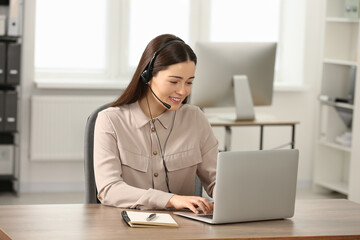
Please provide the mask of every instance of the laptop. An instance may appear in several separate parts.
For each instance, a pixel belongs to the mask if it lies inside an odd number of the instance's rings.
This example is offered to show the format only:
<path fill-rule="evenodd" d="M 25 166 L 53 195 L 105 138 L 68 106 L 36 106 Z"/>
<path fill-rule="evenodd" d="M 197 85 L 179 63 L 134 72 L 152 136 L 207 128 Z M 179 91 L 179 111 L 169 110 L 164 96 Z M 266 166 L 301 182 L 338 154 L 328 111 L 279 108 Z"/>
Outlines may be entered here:
<path fill-rule="evenodd" d="M 218 156 L 217 166 L 216 181 L 214 196 L 214 207 L 213 214 L 209 215 L 196 214 L 191 212 L 173 212 L 177 215 L 212 224 L 217 224 L 241 222 L 291 218 L 294 214 L 297 179 L 298 161 L 299 151 L 296 149 L 284 149 L 281 150 L 241 151 L 220 152 Z"/>

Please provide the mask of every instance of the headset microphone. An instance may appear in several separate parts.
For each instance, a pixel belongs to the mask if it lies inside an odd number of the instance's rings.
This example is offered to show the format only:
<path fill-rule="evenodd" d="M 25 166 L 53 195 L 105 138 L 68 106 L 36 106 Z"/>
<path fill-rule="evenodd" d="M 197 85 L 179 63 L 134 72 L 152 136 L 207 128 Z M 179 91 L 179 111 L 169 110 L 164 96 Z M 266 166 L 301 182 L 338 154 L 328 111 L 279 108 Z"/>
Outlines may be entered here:
<path fill-rule="evenodd" d="M 172 108 L 170 107 L 172 106 L 166 103 L 161 100 L 157 96 L 152 89 L 150 85 L 151 84 L 146 83 L 146 86 L 147 84 L 149 88 L 154 96 L 168 109 Z"/>

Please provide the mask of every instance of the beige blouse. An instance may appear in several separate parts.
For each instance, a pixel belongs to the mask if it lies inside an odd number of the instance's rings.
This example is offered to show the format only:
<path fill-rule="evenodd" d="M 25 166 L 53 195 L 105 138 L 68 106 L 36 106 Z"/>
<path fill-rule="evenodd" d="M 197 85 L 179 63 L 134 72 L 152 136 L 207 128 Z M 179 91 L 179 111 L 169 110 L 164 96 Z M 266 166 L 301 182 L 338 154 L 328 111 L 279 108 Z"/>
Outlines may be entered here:
<path fill-rule="evenodd" d="M 94 136 L 94 166 L 98 197 L 102 204 L 119 207 L 128 208 L 150 209 L 152 208 L 163 209 L 173 194 L 184 195 L 194 195 L 195 174 L 198 175 L 208 195 L 212 196 L 215 183 L 218 142 L 213 133 L 210 125 L 200 108 L 186 104 L 182 105 L 177 111 L 166 111 L 152 121 L 145 115 L 137 101 L 135 103 L 118 107 L 107 108 L 99 113 L 96 122 Z M 155 127 L 158 134 L 163 152 L 166 165 L 168 170 L 169 186 L 172 193 L 168 193 L 165 177 L 165 172 L 158 140 L 156 136 Z M 164 146 L 167 138 L 166 149 Z"/>

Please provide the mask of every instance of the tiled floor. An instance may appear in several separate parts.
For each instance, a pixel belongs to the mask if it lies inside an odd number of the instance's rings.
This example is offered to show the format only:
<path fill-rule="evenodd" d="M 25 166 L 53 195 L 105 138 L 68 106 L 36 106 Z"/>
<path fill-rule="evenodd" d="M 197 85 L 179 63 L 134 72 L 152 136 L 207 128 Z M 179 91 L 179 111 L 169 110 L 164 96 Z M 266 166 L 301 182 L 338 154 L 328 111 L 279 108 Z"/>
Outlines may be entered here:
<path fill-rule="evenodd" d="M 62 192 L 60 193 L 22 193 L 17 196 L 11 193 L 0 193 L 0 205 L 10 205 L 33 204 L 62 204 L 81 203 L 85 203 L 85 192 Z M 313 199 L 336 198 L 347 198 L 343 195 L 338 193 L 333 192 L 329 193 L 314 193 L 308 189 L 300 189 L 297 193 L 297 199 Z"/>

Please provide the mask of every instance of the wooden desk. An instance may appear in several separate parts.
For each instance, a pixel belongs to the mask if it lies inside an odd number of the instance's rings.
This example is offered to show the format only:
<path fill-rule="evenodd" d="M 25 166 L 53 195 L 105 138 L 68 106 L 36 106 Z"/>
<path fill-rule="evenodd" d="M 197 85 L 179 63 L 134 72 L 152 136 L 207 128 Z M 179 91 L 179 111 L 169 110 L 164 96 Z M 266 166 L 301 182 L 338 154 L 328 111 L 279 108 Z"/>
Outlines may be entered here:
<path fill-rule="evenodd" d="M 276 118 L 272 116 L 264 115 L 257 115 L 255 121 L 237 121 L 225 120 L 218 117 L 218 114 L 206 114 L 211 126 L 216 126 L 225 127 L 226 132 L 225 139 L 225 147 L 224 151 L 230 150 L 231 142 L 231 127 L 254 126 L 260 126 L 260 140 L 259 149 L 262 150 L 263 148 L 263 134 L 265 126 L 291 126 L 292 130 L 291 139 L 291 143 L 280 146 L 281 147 L 288 146 L 286 145 L 291 145 L 291 149 L 295 147 L 295 126 L 300 123 L 297 121 L 293 121 L 281 120 Z"/>
<path fill-rule="evenodd" d="M 176 216 L 173 217 L 179 224 L 180 228 L 153 228 L 149 229 L 129 228 L 123 221 L 120 214 L 121 209 L 95 204 L 84 205 L 80 204 L 68 205 L 22 205 L 0 206 L 0 229 L 0 240 L 9 240 L 4 231 L 15 240 L 35 240 L 44 239 L 59 240 L 69 239 L 73 240 L 82 239 L 86 240 L 99 239 L 103 240 L 118 239 L 222 239 L 298 239 L 360 239 L 360 205 L 346 200 L 303 200 L 296 203 L 295 216 L 291 219 L 217 225 L 211 225 Z"/>

